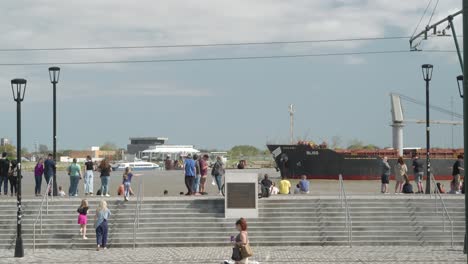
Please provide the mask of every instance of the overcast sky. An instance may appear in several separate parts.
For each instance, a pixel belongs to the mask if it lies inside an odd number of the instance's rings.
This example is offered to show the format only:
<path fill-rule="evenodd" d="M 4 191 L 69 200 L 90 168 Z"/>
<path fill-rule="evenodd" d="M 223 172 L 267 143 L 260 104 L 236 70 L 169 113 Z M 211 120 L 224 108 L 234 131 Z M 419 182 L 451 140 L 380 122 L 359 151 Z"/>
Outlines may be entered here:
<path fill-rule="evenodd" d="M 288 104 L 296 105 L 296 136 L 301 139 L 328 141 L 334 136 L 340 136 L 345 146 L 354 138 L 383 147 L 392 145 L 389 92 L 398 92 L 422 100 L 426 97 L 420 66 L 425 63 L 435 64 L 431 86 L 431 103 L 450 109 L 453 97 L 455 112 L 462 112 L 462 102 L 459 98 L 455 78 L 461 72 L 455 53 L 413 53 L 225 61 L 207 61 L 97 65 L 56 65 L 62 68 L 58 91 L 58 149 L 83 149 L 109 141 L 123 147 L 131 136 L 167 136 L 170 144 L 193 144 L 201 148 L 228 148 L 238 144 L 249 144 L 264 148 L 267 142 L 287 142 L 289 137 Z M 78 1 L 17 0 L 0 2 L 0 22 L 2 29 L 0 48 L 34 48 L 196 44 L 333 39 L 350 38 L 408 36 L 412 34 L 427 4 L 427 0 L 396 1 L 388 0 L 236 0 L 162 1 L 84 0 Z M 217 47 L 120 50 L 0 52 L 0 63 L 10 63 L 171 59 L 309 54 L 401 50 L 409 50 L 408 39 L 395 40 Z M 52 90 L 46 69 L 53 64 L 41 66 L 0 66 L 0 104 L 1 118 L 0 135 L 16 141 L 16 111 L 9 84 L 12 78 L 27 78 L 28 88 L 23 107 L 23 144 L 31 150 L 35 142 L 52 146 Z M 425 146 L 425 126 L 409 124 L 405 129 L 405 147 Z M 451 126 L 436 126 L 432 131 L 433 146 L 448 147 L 452 145 Z M 461 0 L 445 0 L 440 2 L 432 21 L 436 21 L 461 8 Z M 421 49 L 455 50 L 452 38 L 432 38 L 422 43 Z M 405 116 L 412 119 L 424 119 L 424 107 L 405 102 Z M 454 142 L 456 147 L 462 146 L 462 127 L 454 127 Z M 452 117 L 432 112 L 434 119 L 448 119 Z M 461 36 L 461 16 L 454 20 Z M 428 21 L 429 15 L 424 18 L 420 30 Z"/>

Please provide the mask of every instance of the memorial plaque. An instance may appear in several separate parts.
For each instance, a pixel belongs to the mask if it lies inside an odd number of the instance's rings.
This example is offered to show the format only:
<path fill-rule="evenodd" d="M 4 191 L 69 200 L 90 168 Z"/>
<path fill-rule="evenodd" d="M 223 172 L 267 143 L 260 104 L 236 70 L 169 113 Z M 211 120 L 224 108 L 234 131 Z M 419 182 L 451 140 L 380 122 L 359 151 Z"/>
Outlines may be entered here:
<path fill-rule="evenodd" d="M 244 171 L 240 171 L 232 172 L 232 171 L 225 174 L 225 189 L 226 193 L 225 202 L 225 218 L 230 219 L 237 219 L 241 217 L 249 218 L 258 218 L 258 175 L 255 173 L 247 173 Z"/>
<path fill-rule="evenodd" d="M 227 208 L 234 209 L 256 209 L 256 187 L 255 183 L 236 183 L 230 182 L 232 183 L 227 183 Z"/>

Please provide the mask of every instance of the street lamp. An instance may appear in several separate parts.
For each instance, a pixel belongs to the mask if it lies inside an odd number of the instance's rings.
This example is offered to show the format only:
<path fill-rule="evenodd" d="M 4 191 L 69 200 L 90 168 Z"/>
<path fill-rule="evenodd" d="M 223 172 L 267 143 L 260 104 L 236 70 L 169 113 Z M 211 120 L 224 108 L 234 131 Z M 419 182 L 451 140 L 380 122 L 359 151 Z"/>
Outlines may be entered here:
<path fill-rule="evenodd" d="M 464 77 L 463 75 L 459 75 L 458 77 L 457 75 L 457 81 L 460 97 L 463 98 L 463 83 Z"/>
<path fill-rule="evenodd" d="M 430 130 L 429 107 L 429 83 L 432 79 L 433 65 L 429 64 L 425 64 L 423 65 L 422 66 L 422 70 L 423 78 L 426 83 L 426 177 L 427 175 L 426 182 L 426 194 L 430 194 L 431 192 L 431 175 L 430 152 Z"/>
<path fill-rule="evenodd" d="M 22 219 L 21 188 L 22 184 L 21 163 L 21 103 L 24 99 L 25 94 L 26 90 L 26 85 L 27 81 L 24 79 L 12 79 L 11 84 L 12 92 L 14 101 L 16 101 L 17 105 L 17 233 L 15 249 L 15 257 L 24 257 L 24 252 L 22 236 Z"/>
<path fill-rule="evenodd" d="M 57 162 L 57 156 L 56 158 L 57 149 L 56 140 L 57 142 L 56 127 L 56 84 L 58 83 L 60 75 L 60 69 L 61 68 L 53 66 L 55 67 L 49 67 L 49 76 L 50 80 L 53 85 L 53 157 L 55 162 Z M 57 187 L 56 170 L 57 169 L 54 169 L 53 176 L 53 196 L 57 196 L 58 191 Z"/>

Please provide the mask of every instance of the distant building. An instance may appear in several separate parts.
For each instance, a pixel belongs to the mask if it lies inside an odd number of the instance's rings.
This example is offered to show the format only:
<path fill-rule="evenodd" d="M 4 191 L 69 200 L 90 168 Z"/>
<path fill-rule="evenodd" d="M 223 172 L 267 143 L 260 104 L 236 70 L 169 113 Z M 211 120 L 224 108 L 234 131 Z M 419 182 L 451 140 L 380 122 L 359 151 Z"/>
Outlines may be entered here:
<path fill-rule="evenodd" d="M 97 147 L 92 147 L 91 150 L 79 151 L 70 151 L 69 155 L 67 156 L 63 156 L 59 159 L 63 162 L 71 162 L 72 159 L 75 158 L 80 162 L 84 162 L 85 161 L 87 156 L 91 156 L 92 160 L 101 160 L 105 158 L 109 158 L 110 159 L 117 154 L 117 151 L 102 151 Z"/>
<path fill-rule="evenodd" d="M 0 138 L 0 146 L 3 146 L 10 145 L 10 140 L 6 138 Z"/>
<path fill-rule="evenodd" d="M 169 138 L 159 137 L 134 137 L 130 138 L 130 144 L 127 145 L 127 153 L 130 154 L 137 154 L 142 151 L 149 149 L 152 146 L 163 145 L 168 139 Z"/>

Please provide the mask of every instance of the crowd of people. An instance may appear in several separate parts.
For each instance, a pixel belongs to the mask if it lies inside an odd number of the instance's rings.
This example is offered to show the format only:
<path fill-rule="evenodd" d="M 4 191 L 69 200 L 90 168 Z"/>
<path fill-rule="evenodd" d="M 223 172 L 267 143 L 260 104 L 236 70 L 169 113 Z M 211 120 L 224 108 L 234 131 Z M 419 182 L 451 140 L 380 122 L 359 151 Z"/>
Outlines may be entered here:
<path fill-rule="evenodd" d="M 104 159 L 98 164 L 92 161 L 92 157 L 88 156 L 82 168 L 75 158 L 67 168 L 67 172 L 70 181 L 68 191 L 68 196 L 73 197 L 79 196 L 78 192 L 80 180 L 83 180 L 84 188 L 84 195 L 94 196 L 94 172 L 100 172 L 101 186 L 96 194 L 105 197 L 110 197 L 109 182 L 112 168 L 108 160 Z M 34 179 L 35 183 L 34 190 L 35 196 L 43 196 L 42 187 L 44 178 L 47 189 L 44 194 L 52 195 L 52 188 L 49 184 L 53 176 L 56 172 L 56 163 L 53 158 L 53 154 L 49 154 L 46 159 L 39 158 L 34 168 Z M 17 194 L 17 180 L 18 176 L 17 169 L 17 161 L 8 159 L 6 151 L 1 155 L 0 162 L 0 194 L 3 189 L 3 194 L 14 196 Z M 132 193 L 131 184 L 133 174 L 130 168 L 126 168 L 123 173 L 122 177 L 122 181 L 120 186 L 122 190 L 120 195 L 124 195 L 124 200 L 128 202 L 130 195 L 134 194 Z M 58 186 L 58 196 L 62 197 L 67 196 L 62 186 Z"/>
<path fill-rule="evenodd" d="M 395 185 L 395 194 L 424 194 L 423 178 L 424 176 L 424 162 L 415 154 L 412 159 L 412 166 L 414 179 L 417 189 L 416 193 L 413 189 L 408 171 L 409 171 L 403 157 L 399 157 L 395 166 L 394 171 L 396 184 Z M 464 193 L 464 181 L 462 181 L 462 172 L 464 172 L 463 161 L 463 155 L 458 155 L 456 160 L 452 168 L 452 179 L 450 185 L 450 190 L 447 192 L 444 185 L 438 181 L 436 184 L 437 189 L 434 191 L 440 193 L 459 194 Z M 387 157 L 382 158 L 381 194 L 389 194 L 390 175 L 392 170 Z"/>
<path fill-rule="evenodd" d="M 278 188 L 275 182 L 271 181 L 268 174 L 265 174 L 263 179 L 260 182 L 261 193 L 261 197 L 268 197 L 272 195 L 277 195 L 277 194 L 281 195 L 296 194 L 309 194 L 310 190 L 310 184 L 305 175 L 302 176 L 300 181 L 296 185 L 292 191 L 292 186 L 290 181 L 284 177 L 282 177 L 278 184 Z"/>
<path fill-rule="evenodd" d="M 209 168 L 209 156 L 205 154 L 201 156 L 188 154 L 184 161 L 184 166 L 183 164 L 184 171 L 185 183 L 187 190 L 186 195 L 206 195 L 207 193 L 206 184 L 208 176 Z M 216 185 L 218 190 L 218 194 L 222 195 L 222 179 L 225 174 L 224 164 L 220 156 L 218 156 L 215 163 L 213 165 L 211 171 L 212 181 L 212 185 Z"/>

